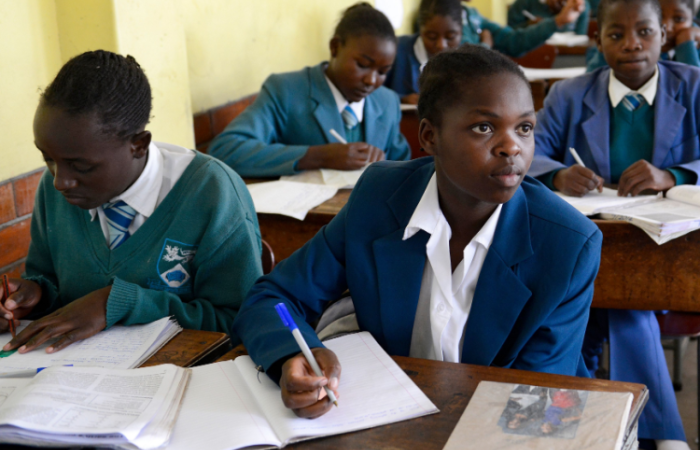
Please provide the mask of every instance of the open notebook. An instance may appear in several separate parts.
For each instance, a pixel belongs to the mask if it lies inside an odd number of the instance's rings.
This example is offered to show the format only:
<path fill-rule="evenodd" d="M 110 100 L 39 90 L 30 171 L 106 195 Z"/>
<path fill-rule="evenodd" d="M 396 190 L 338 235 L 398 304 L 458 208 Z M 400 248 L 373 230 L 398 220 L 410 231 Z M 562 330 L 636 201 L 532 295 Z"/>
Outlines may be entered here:
<path fill-rule="evenodd" d="M 282 447 L 293 442 L 365 429 L 439 412 L 435 406 L 386 353 L 366 331 L 327 341 L 325 345 L 336 353 L 343 367 L 339 390 L 339 407 L 334 408 L 322 417 L 312 420 L 298 418 L 283 405 L 279 387 L 264 374 L 258 372 L 250 357 L 243 356 L 234 360 L 192 368 L 192 376 L 168 449 L 181 450 L 204 448 L 211 450 L 226 450 L 255 446 Z"/>
<path fill-rule="evenodd" d="M 148 324 L 127 326 L 116 325 L 89 338 L 75 343 L 61 351 L 51 354 L 47 354 L 44 349 L 51 344 L 47 343 L 32 351 L 24 354 L 14 353 L 5 357 L 6 352 L 0 353 L 0 373 L 54 366 L 68 365 L 101 367 L 116 369 L 127 369 L 138 367 L 177 334 L 183 330 L 174 319 L 167 317 Z M 9 333 L 5 333 L 0 336 L 0 348 L 10 341 L 11 337 Z M 17 331 L 21 331 L 32 321 L 22 321 Z"/>

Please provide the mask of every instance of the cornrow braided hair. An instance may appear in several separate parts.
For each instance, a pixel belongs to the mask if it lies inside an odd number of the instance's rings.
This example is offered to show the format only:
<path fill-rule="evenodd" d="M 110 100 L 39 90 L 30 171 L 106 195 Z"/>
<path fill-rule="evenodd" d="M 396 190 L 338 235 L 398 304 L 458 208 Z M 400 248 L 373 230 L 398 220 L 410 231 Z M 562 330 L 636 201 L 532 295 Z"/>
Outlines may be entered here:
<path fill-rule="evenodd" d="M 380 11 L 376 9 L 370 4 L 366 2 L 361 2 L 351 6 L 345 10 L 334 32 L 334 37 L 338 37 L 343 45 L 349 37 L 357 37 L 365 35 L 369 35 L 389 40 L 396 42 L 397 40 L 393 27 L 387 17 Z"/>
<path fill-rule="evenodd" d="M 418 105 L 418 114 L 421 119 L 427 118 L 435 126 L 440 126 L 443 112 L 457 102 L 462 100 L 462 93 L 466 85 L 477 82 L 481 79 L 494 76 L 503 73 L 510 73 L 521 79 L 526 87 L 530 90 L 530 85 L 522 71 L 516 63 L 500 53 L 479 45 L 464 44 L 458 48 L 442 52 L 429 60 L 419 78 L 420 95 Z"/>
<path fill-rule="evenodd" d="M 425 25 L 429 20 L 436 16 L 442 16 L 451 18 L 456 24 L 461 25 L 462 23 L 462 6 L 460 0 L 422 0 L 419 7 L 418 16 L 418 25 L 421 26 Z"/>
<path fill-rule="evenodd" d="M 78 115 L 95 113 L 102 126 L 102 132 L 113 135 L 121 139 L 127 139 L 141 130 L 149 121 L 152 105 L 152 97 L 150 85 L 144 71 L 132 56 L 122 56 L 105 50 L 98 50 L 81 54 L 71 59 L 63 66 L 54 80 L 40 96 L 43 105 L 62 109 L 72 115 Z"/>

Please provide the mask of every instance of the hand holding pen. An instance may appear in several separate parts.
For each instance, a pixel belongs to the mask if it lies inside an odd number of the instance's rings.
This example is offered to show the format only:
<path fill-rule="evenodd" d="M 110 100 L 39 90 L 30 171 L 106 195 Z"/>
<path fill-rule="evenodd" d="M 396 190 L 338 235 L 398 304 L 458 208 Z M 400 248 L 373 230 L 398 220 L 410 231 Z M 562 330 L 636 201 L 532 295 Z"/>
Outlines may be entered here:
<path fill-rule="evenodd" d="M 9 299 L 10 293 L 10 285 L 8 276 L 5 273 L 2 277 L 2 294 L 0 298 L 3 308 L 5 308 L 5 302 Z M 14 316 L 10 313 L 6 311 L 5 317 L 8 323 L 8 327 L 13 339 L 16 335 L 16 330 Z"/>
<path fill-rule="evenodd" d="M 555 175 L 552 182 L 556 189 L 567 195 L 580 197 L 585 195 L 594 190 L 602 192 L 603 186 L 603 179 L 587 168 L 578 154 L 573 147 L 569 149 L 577 164 L 564 169 L 559 170 Z"/>
<path fill-rule="evenodd" d="M 283 402 L 287 408 L 292 409 L 297 416 L 305 418 L 317 418 L 329 411 L 337 402 L 339 381 L 341 373 L 341 366 L 335 354 L 330 350 L 323 348 L 315 348 L 308 351 L 308 360 L 303 348 L 309 349 L 296 325 L 289 314 L 284 304 L 277 304 L 276 309 L 284 324 L 290 328 L 295 339 L 303 352 L 286 361 L 282 367 L 282 373 L 280 384 Z M 318 370 L 318 375 L 314 367 L 315 365 Z"/>

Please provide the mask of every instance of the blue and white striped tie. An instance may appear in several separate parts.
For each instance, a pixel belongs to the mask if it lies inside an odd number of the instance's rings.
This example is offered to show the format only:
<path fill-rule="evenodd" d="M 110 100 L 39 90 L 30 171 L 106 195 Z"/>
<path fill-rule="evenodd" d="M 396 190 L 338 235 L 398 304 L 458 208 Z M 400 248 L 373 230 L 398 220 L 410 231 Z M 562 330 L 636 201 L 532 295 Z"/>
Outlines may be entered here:
<path fill-rule="evenodd" d="M 134 219 L 136 213 L 134 209 L 128 206 L 124 201 L 120 200 L 116 202 L 104 204 L 102 207 L 106 217 L 109 230 L 109 246 L 111 250 L 115 249 L 125 242 L 130 236 L 128 229 Z"/>
<path fill-rule="evenodd" d="M 636 92 L 631 92 L 625 96 L 622 101 L 623 105 L 631 112 L 635 111 L 641 104 L 644 99 L 642 95 Z"/>
<path fill-rule="evenodd" d="M 359 121 L 357 117 L 354 112 L 348 104 L 341 113 L 342 118 L 344 122 L 345 127 L 350 130 L 354 129 L 358 125 Z"/>

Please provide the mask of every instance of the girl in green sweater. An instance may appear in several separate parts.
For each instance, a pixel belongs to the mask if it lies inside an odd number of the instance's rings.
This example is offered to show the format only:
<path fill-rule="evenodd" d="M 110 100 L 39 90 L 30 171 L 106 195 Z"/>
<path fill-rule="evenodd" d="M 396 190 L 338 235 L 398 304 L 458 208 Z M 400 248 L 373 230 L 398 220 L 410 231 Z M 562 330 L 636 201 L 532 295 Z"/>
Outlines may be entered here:
<path fill-rule="evenodd" d="M 52 353 L 118 323 L 127 325 L 150 322 L 172 314 L 184 328 L 223 331 L 228 330 L 248 289 L 261 274 L 259 229 L 252 201 L 242 180 L 228 167 L 211 157 L 174 145 L 152 142 L 151 133 L 145 129 L 151 113 L 151 89 L 143 71 L 134 58 L 103 51 L 87 52 L 69 61 L 42 95 L 34 120 L 35 143 L 48 167 L 38 187 L 31 227 L 32 238 L 23 278 L 10 280 L 10 295 L 0 313 L 7 320 L 36 319 L 3 349 L 27 352 L 52 339 L 57 339 L 45 351 Z"/>

